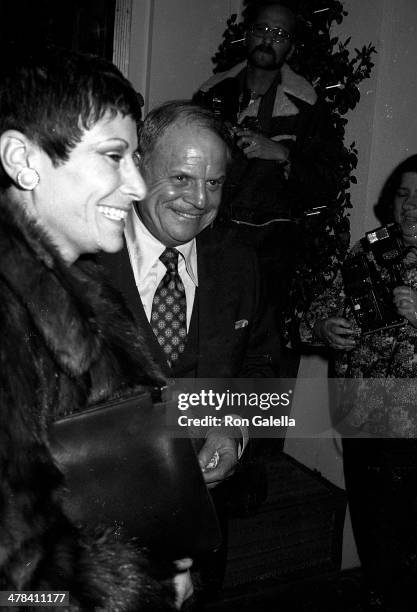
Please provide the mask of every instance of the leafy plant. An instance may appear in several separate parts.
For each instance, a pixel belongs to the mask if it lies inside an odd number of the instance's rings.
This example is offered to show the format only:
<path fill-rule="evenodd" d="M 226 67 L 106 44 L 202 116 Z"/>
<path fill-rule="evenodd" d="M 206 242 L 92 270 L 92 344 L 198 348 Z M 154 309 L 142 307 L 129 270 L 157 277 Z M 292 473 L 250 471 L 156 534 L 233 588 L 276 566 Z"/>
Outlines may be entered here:
<path fill-rule="evenodd" d="M 344 143 L 345 129 L 347 122 L 346 113 L 354 109 L 360 101 L 359 85 L 364 79 L 369 78 L 373 66 L 372 57 L 376 51 L 372 43 L 350 51 L 351 38 L 342 41 L 332 34 L 332 25 L 341 23 L 347 14 L 342 3 L 337 0 L 300 0 L 298 11 L 297 44 L 289 63 L 294 70 L 307 78 L 314 86 L 319 96 L 328 106 L 335 136 L 340 142 L 332 159 L 326 159 L 326 175 L 337 180 L 338 194 L 331 202 L 322 202 L 327 207 L 320 215 L 308 217 L 299 226 L 301 237 L 296 255 L 296 270 L 291 290 L 290 305 L 285 317 L 284 333 L 289 341 L 297 342 L 298 321 L 315 296 L 321 293 L 333 279 L 349 248 L 350 234 L 349 211 L 352 207 L 349 188 L 351 184 L 356 182 L 354 171 L 357 166 L 357 149 L 354 142 L 347 147 Z M 227 28 L 223 35 L 223 40 L 213 58 L 215 72 L 227 70 L 245 59 L 244 37 L 245 33 L 245 9 L 242 20 L 238 22 L 238 16 L 234 13 L 227 21 Z M 247 7 L 255 0 L 247 0 L 243 3 Z"/>

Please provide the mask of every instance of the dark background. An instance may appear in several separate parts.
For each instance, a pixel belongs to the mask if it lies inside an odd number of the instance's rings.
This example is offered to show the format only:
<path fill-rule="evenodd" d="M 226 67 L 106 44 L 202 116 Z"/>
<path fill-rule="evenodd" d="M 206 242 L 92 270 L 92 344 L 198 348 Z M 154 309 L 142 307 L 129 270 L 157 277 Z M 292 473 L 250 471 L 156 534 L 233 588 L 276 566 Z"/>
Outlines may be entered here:
<path fill-rule="evenodd" d="M 83 52 L 92 53 L 112 60 L 114 21 L 116 0 L 0 0 L 0 35 L 2 43 L 13 43 L 29 51 L 31 47 L 47 42 Z M 10 53 L 15 45 L 10 44 Z"/>

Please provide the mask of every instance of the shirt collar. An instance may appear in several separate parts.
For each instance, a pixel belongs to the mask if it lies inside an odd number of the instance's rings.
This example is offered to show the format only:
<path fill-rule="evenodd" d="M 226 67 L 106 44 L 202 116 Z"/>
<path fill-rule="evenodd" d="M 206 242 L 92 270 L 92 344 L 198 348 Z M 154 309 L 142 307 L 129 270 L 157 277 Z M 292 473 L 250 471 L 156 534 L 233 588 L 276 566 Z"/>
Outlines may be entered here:
<path fill-rule="evenodd" d="M 134 262 L 137 270 L 139 283 L 144 281 L 166 247 L 158 239 L 153 236 L 145 226 L 133 206 L 126 219 L 125 232 L 126 242 L 130 257 Z M 185 263 L 186 270 L 193 283 L 198 287 L 197 257 L 196 240 L 195 238 L 184 244 L 175 247 L 181 254 Z"/>

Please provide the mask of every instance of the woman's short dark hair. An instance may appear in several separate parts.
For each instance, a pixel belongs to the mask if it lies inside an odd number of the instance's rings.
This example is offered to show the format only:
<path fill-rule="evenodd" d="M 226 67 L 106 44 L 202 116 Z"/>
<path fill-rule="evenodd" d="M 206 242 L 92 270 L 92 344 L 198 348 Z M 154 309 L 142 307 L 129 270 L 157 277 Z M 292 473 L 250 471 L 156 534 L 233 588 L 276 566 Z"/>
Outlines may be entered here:
<path fill-rule="evenodd" d="M 18 55 L 16 49 L 4 56 L 0 64 L 0 134 L 9 129 L 19 130 L 32 140 L 46 152 L 55 166 L 67 160 L 71 150 L 81 140 L 84 129 L 89 129 L 108 112 L 112 117 L 119 113 L 123 116 L 130 115 L 135 121 L 139 121 L 141 112 L 140 97 L 134 90 L 129 82 L 111 62 L 94 56 L 57 48 L 49 48 L 36 51 L 29 55 Z"/>
<path fill-rule="evenodd" d="M 375 214 L 381 223 L 385 225 L 394 221 L 394 200 L 397 191 L 400 185 L 403 174 L 409 172 L 413 172 L 417 173 L 417 154 L 415 154 L 402 161 L 392 172 L 384 184 L 377 203 L 374 208 Z"/>
<path fill-rule="evenodd" d="M 171 125 L 177 124 L 198 126 L 201 129 L 215 133 L 220 139 L 224 141 L 230 152 L 232 145 L 232 140 L 229 130 L 221 119 L 216 116 L 213 112 L 201 106 L 195 104 L 187 100 L 173 100 L 165 103 L 153 109 L 146 117 L 141 127 L 139 134 L 139 152 L 145 164 L 147 159 L 153 152 L 158 142 Z"/>

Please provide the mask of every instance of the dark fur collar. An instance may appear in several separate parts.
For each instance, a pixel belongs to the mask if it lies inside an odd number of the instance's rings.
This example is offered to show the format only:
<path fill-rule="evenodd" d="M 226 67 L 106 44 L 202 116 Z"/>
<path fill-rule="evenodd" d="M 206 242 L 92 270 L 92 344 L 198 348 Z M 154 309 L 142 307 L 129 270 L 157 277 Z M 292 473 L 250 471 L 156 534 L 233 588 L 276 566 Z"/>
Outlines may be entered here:
<path fill-rule="evenodd" d="M 128 361 L 132 361 L 155 382 L 164 383 L 164 378 L 145 345 L 139 330 L 133 327 L 121 298 L 110 286 L 104 284 L 102 270 L 93 258 L 82 258 L 70 267 L 66 265 L 44 230 L 34 221 L 29 218 L 20 206 L 9 201 L 3 196 L 0 200 L 0 274 L 26 307 L 34 324 L 43 337 L 54 358 L 69 375 L 77 376 L 90 369 L 91 365 L 106 349 L 107 345 L 118 345 Z"/>

